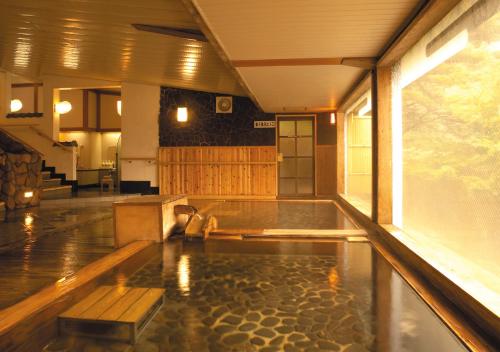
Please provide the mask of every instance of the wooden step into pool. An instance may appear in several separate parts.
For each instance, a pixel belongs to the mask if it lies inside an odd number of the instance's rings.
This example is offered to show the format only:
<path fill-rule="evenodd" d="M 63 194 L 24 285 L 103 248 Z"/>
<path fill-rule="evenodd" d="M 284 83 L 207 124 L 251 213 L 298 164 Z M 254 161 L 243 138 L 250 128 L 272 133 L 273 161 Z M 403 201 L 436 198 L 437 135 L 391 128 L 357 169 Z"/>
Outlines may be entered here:
<path fill-rule="evenodd" d="M 163 304 L 164 289 L 154 288 L 143 288 L 116 286 L 100 286 L 94 292 L 59 316 L 59 328 L 61 334 L 73 335 L 114 340 L 134 344 L 138 336 Z"/>

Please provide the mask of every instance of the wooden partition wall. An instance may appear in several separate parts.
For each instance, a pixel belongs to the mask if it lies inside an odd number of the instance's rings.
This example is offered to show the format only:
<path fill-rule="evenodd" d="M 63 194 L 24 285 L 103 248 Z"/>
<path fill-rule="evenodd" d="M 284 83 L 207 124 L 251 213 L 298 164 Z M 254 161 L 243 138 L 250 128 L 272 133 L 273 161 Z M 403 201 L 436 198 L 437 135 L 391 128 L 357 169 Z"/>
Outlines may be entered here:
<path fill-rule="evenodd" d="M 336 192 L 336 182 L 337 177 L 336 170 L 336 162 L 337 158 L 336 151 L 336 145 L 316 145 L 316 159 L 315 163 L 316 167 L 316 196 L 333 196 Z"/>
<path fill-rule="evenodd" d="M 225 146 L 223 147 L 163 147 L 159 148 L 158 164 L 159 174 L 160 194 L 174 195 L 179 194 L 206 196 L 247 197 L 276 197 L 277 192 L 276 179 L 276 146 L 257 146 L 253 147 L 241 146 L 231 147 Z"/>

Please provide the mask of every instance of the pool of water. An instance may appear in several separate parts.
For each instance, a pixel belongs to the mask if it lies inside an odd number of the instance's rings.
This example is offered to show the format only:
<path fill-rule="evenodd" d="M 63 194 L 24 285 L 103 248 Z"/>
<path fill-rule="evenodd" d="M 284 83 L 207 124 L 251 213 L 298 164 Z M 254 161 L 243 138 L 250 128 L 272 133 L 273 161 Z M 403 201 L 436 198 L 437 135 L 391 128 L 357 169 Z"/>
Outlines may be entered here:
<path fill-rule="evenodd" d="M 204 243 L 186 243 L 177 239 L 157 248 L 157 253 L 139 270 L 129 278 L 118 278 L 117 284 L 139 287 L 162 287 L 166 289 L 164 305 L 140 336 L 135 346 L 89 339 L 62 337 L 49 344 L 45 350 L 92 351 L 321 351 L 467 351 L 454 335 L 381 256 L 367 243 L 334 242 L 329 243 L 235 241 L 208 241 Z"/>
<path fill-rule="evenodd" d="M 283 200 L 279 201 L 254 201 L 189 199 L 189 204 L 195 206 L 203 215 L 214 215 L 217 219 L 219 228 L 256 229 L 354 229 L 356 227 L 340 210 L 332 201 L 287 201 Z"/>

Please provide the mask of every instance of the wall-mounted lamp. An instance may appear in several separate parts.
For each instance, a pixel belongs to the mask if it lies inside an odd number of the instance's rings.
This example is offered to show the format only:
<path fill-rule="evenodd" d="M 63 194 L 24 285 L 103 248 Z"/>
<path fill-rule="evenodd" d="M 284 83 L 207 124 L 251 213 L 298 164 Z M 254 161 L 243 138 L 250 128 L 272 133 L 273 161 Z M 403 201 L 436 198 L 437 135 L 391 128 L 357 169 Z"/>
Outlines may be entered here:
<path fill-rule="evenodd" d="M 336 123 L 336 114 L 337 113 L 334 112 L 330 113 L 330 124 L 332 124 L 332 125 Z"/>
<path fill-rule="evenodd" d="M 16 112 L 21 110 L 23 106 L 21 100 L 17 99 L 12 99 L 10 105 L 10 111 L 12 112 Z"/>
<path fill-rule="evenodd" d="M 187 122 L 188 118 L 188 114 L 187 109 L 186 107 L 178 107 L 177 110 L 177 121 L 180 122 Z"/>
<path fill-rule="evenodd" d="M 33 191 L 26 191 L 28 192 L 24 192 L 24 197 L 27 198 L 32 198 L 33 196 Z"/>
<path fill-rule="evenodd" d="M 119 99 L 116 103 L 117 112 L 120 117 L 122 114 L 122 101 L 120 100 Z"/>
<path fill-rule="evenodd" d="M 55 111 L 59 114 L 65 114 L 71 111 L 72 107 L 71 103 L 67 101 L 63 101 L 56 104 L 55 105 Z"/>

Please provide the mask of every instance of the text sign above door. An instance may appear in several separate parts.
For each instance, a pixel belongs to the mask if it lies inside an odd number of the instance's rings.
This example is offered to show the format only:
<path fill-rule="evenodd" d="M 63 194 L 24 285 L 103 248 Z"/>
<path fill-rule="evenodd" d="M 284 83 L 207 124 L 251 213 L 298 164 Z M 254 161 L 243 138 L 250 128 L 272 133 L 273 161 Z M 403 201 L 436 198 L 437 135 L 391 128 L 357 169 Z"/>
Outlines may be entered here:
<path fill-rule="evenodd" d="M 275 128 L 276 126 L 276 124 L 274 120 L 268 120 L 266 121 L 254 121 L 254 128 Z"/>

